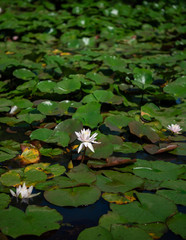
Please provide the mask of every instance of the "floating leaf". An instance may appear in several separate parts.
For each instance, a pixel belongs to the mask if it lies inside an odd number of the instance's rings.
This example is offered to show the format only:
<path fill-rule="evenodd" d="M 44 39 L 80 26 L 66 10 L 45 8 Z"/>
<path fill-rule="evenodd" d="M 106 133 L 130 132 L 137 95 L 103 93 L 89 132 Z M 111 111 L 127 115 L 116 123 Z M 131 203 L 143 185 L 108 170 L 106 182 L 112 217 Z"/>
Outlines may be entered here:
<path fill-rule="evenodd" d="M 99 226 L 95 226 L 97 227 L 88 228 L 81 232 L 79 235 L 77 240 L 96 240 L 94 239 L 101 240 L 113 240 L 113 238 L 110 232 L 104 228 Z"/>
<path fill-rule="evenodd" d="M 177 234 L 181 235 L 184 240 L 186 237 L 186 230 L 185 226 L 186 218 L 186 214 L 178 213 L 175 215 L 167 221 L 167 224 L 170 230 L 176 234 Z"/>
<path fill-rule="evenodd" d="M 112 225 L 111 230 L 112 235 L 114 239 L 118 240 L 123 238 L 123 236 L 124 236 L 126 240 L 136 239 L 143 240 L 152 240 L 152 239 L 148 234 L 148 233 L 141 229 L 136 227 L 131 227 L 118 225 Z"/>
<path fill-rule="evenodd" d="M 127 220 L 132 223 L 148 223 L 160 221 L 160 222 L 164 222 L 167 218 L 168 217 L 177 212 L 177 209 L 175 204 L 171 201 L 158 195 L 146 193 L 136 193 L 137 197 L 139 200 L 139 202 L 135 201 L 131 203 L 124 205 L 117 205 L 111 204 L 111 209 L 115 212 L 119 214 Z"/>
<path fill-rule="evenodd" d="M 160 161 L 151 161 L 139 160 L 139 158 L 135 164 L 134 163 L 133 170 L 134 174 L 143 178 L 147 178 L 147 179 L 159 181 L 168 180 L 176 180 L 180 174 L 181 175 L 184 171 L 184 169 L 183 167 L 172 163 Z"/>
<path fill-rule="evenodd" d="M 62 215 L 59 214 L 55 209 L 51 209 L 46 206 L 45 207 L 41 207 L 33 205 L 29 205 L 31 206 L 28 206 L 25 213 L 21 210 L 17 208 L 10 206 L 8 209 L 0 210 L 0 225 L 1 231 L 5 234 L 14 238 L 15 238 L 22 235 L 34 235 L 39 236 L 43 233 L 52 230 L 61 228 L 60 227 L 60 226 L 57 222 L 63 220 Z"/>
<path fill-rule="evenodd" d="M 24 176 L 25 177 L 25 181 L 27 185 L 35 185 L 36 183 L 45 181 L 47 179 L 47 175 L 42 171 L 35 169 L 30 169 L 32 170 L 27 171 Z"/>
<path fill-rule="evenodd" d="M 170 144 L 172 143 L 168 144 L 159 144 L 159 146 L 152 144 L 147 144 L 142 147 L 146 150 L 144 151 L 146 151 L 151 154 L 159 154 L 165 152 L 171 151 L 175 149 L 175 147 L 176 149 L 178 145 L 174 144 Z"/>
<path fill-rule="evenodd" d="M 88 167 L 83 164 L 82 164 L 78 165 L 79 166 L 73 168 L 70 172 L 66 173 L 66 174 L 70 179 L 74 180 L 79 183 L 90 184 L 91 184 L 91 183 L 96 181 L 96 175 L 92 173 Z"/>
<path fill-rule="evenodd" d="M 154 143 L 160 140 L 159 136 L 148 126 L 144 125 L 143 124 L 139 122 L 134 121 L 129 123 L 130 132 L 135 135 L 139 137 L 139 138 L 143 138 L 141 137 L 145 136 L 153 143 Z"/>
<path fill-rule="evenodd" d="M 0 193 L 0 209 L 6 208 L 9 204 L 11 200 L 9 195 L 8 195 L 4 193 Z"/>
<path fill-rule="evenodd" d="M 98 124 L 98 123 L 102 122 L 102 117 L 100 113 L 100 109 L 101 105 L 98 103 L 95 102 L 91 103 L 87 103 L 86 105 L 79 107 L 75 113 L 74 115 L 73 113 L 73 119 L 76 119 L 80 120 L 83 124 L 84 125 L 93 128 L 97 126 Z"/>
<path fill-rule="evenodd" d="M 142 89 L 146 89 L 152 82 L 152 74 L 150 70 L 144 69 L 135 68 L 134 71 L 134 80 L 131 82 L 135 85 Z"/>
<path fill-rule="evenodd" d="M 169 84 L 165 86 L 163 90 L 167 93 L 171 94 L 172 95 L 176 98 L 181 97 L 186 97 L 186 77 L 179 77 L 181 78 L 177 78 L 175 81 L 168 83 Z"/>
<path fill-rule="evenodd" d="M 96 184 L 102 191 L 109 192 L 117 193 L 118 192 L 124 193 L 141 186 L 143 184 L 143 180 L 131 174 L 127 173 L 121 173 L 109 170 L 104 170 L 106 171 L 102 171 L 103 173 L 106 177 L 105 177 L 101 175 L 97 175 L 97 179 Z"/>
<path fill-rule="evenodd" d="M 27 147 L 29 148 L 25 148 L 21 155 L 18 157 L 20 158 L 22 163 L 26 165 L 27 164 L 35 163 L 39 161 L 40 159 L 40 154 L 37 148 L 31 148 Z"/>
<path fill-rule="evenodd" d="M 2 173 L 0 180 L 3 185 L 8 186 L 12 186 L 17 185 L 21 183 L 20 175 L 16 172 L 11 170 L 7 172 L 3 174 Z"/>
<path fill-rule="evenodd" d="M 64 189 L 60 189 L 48 191 L 47 190 L 44 194 L 44 198 L 45 196 L 46 200 L 55 205 L 60 206 L 70 206 L 77 207 L 79 206 L 92 204 L 98 200 L 100 196 L 101 193 L 98 188 L 94 187 L 90 187 L 84 186 L 83 187 L 79 187 Z"/>
<path fill-rule="evenodd" d="M 29 80 L 37 76 L 32 72 L 29 70 L 25 68 L 21 68 L 23 69 L 16 69 L 13 73 L 13 75 L 17 78 L 25 80 Z"/>

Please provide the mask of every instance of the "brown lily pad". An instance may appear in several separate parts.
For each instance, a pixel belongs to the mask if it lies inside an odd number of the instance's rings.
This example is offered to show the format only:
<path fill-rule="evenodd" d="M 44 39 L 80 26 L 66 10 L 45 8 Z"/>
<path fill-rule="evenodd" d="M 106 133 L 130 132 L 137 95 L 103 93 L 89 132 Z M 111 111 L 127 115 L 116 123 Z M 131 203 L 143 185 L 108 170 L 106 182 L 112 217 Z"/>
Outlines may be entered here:
<path fill-rule="evenodd" d="M 153 131 L 151 127 L 143 124 L 140 122 L 134 121 L 129 123 L 130 132 L 140 138 L 145 137 L 150 141 L 153 143 L 158 142 L 160 139 L 157 133 Z"/>
<path fill-rule="evenodd" d="M 131 159 L 119 157 L 112 156 L 112 157 L 107 158 L 105 163 L 105 161 L 92 160 L 88 161 L 87 165 L 89 166 L 87 167 L 96 168 L 101 168 L 115 166 L 124 164 L 128 164 L 136 162 L 136 159 Z"/>
<path fill-rule="evenodd" d="M 154 144 L 145 144 L 147 145 L 143 146 L 144 150 L 150 154 L 154 155 L 155 154 L 159 154 L 161 153 L 170 151 L 175 149 L 175 147 L 176 149 L 178 145 L 174 144 L 166 144 L 162 143 L 164 144 L 159 144 L 159 146 L 158 146 Z"/>

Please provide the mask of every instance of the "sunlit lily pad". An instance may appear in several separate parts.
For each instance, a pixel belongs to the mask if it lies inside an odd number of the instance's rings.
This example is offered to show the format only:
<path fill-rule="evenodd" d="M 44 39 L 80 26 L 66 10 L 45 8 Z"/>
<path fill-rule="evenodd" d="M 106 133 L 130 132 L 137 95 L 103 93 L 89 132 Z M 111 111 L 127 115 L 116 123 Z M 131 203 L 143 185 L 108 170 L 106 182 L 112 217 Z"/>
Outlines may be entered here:
<path fill-rule="evenodd" d="M 32 72 L 29 70 L 25 68 L 21 68 L 23 69 L 18 69 L 13 72 L 13 75 L 18 78 L 20 79 L 27 80 L 34 78 L 36 75 Z"/>
<path fill-rule="evenodd" d="M 2 174 L 0 180 L 3 185 L 8 186 L 13 186 L 21 183 L 21 181 L 19 173 L 9 170 L 11 171 L 5 172 L 7 173 Z"/>
<path fill-rule="evenodd" d="M 73 113 L 73 119 L 76 119 L 80 120 L 83 124 L 84 125 L 93 128 L 97 126 L 98 124 L 98 123 L 102 122 L 102 117 L 100 113 L 100 109 L 101 105 L 98 103 L 94 102 L 95 103 L 87 103 L 86 105 L 79 107 L 75 113 L 74 115 Z"/>

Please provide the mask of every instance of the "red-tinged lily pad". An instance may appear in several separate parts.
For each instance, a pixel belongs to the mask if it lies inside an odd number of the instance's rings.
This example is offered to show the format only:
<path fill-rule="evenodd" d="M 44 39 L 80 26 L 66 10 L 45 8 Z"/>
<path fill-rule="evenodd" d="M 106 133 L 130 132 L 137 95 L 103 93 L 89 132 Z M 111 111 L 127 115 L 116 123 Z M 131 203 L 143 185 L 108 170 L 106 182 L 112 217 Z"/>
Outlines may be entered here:
<path fill-rule="evenodd" d="M 158 142 L 160 139 L 157 133 L 154 132 L 151 127 L 145 125 L 139 122 L 135 121 L 129 123 L 130 132 L 140 138 L 144 137 L 144 136 L 148 138 L 148 140 L 149 140 L 153 143 Z"/>
<path fill-rule="evenodd" d="M 118 157 L 112 156 L 106 159 L 106 163 L 105 161 L 101 161 L 93 160 L 88 161 L 87 165 L 92 168 L 101 168 L 115 166 L 119 165 L 128 164 L 136 162 L 136 159 L 131 159 L 122 157 Z"/>
<path fill-rule="evenodd" d="M 171 151 L 175 149 L 175 147 L 176 149 L 178 145 L 174 144 L 159 144 L 159 146 L 158 146 L 154 144 L 147 144 L 143 146 L 143 149 L 147 152 L 153 155 L 154 154 L 159 154 L 165 152 Z"/>

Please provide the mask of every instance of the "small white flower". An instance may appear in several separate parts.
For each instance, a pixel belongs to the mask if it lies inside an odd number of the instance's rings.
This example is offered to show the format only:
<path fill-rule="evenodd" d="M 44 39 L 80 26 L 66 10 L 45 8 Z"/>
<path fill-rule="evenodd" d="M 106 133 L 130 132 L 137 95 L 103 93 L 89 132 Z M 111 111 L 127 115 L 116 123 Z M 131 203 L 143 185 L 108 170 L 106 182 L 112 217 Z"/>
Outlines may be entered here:
<path fill-rule="evenodd" d="M 85 130 L 84 128 L 83 130 L 80 131 L 82 132 L 75 132 L 76 135 L 78 140 L 82 142 L 79 147 L 78 149 L 78 153 L 82 150 L 83 146 L 88 147 L 93 153 L 94 151 L 94 147 L 93 149 L 92 143 L 96 144 L 100 144 L 102 142 L 96 142 L 95 139 L 96 141 L 96 136 L 99 134 L 95 133 L 91 136 L 90 137 L 91 133 L 91 130 L 89 129 Z"/>
<path fill-rule="evenodd" d="M 182 130 L 178 124 L 171 124 L 170 126 L 169 124 L 167 128 L 174 133 L 179 134 L 180 134 L 181 129 Z"/>
<path fill-rule="evenodd" d="M 12 106 L 10 111 L 9 114 L 15 114 L 17 112 L 18 108 L 15 104 L 14 106 Z"/>
<path fill-rule="evenodd" d="M 21 199 L 30 198 L 34 197 L 40 194 L 40 193 L 35 194 L 31 194 L 33 189 L 33 186 L 31 186 L 28 188 L 27 189 L 25 182 L 22 187 L 20 184 L 16 189 L 16 193 L 12 190 L 10 188 L 10 192 L 12 195 L 13 196 L 17 198 L 20 197 Z"/>

